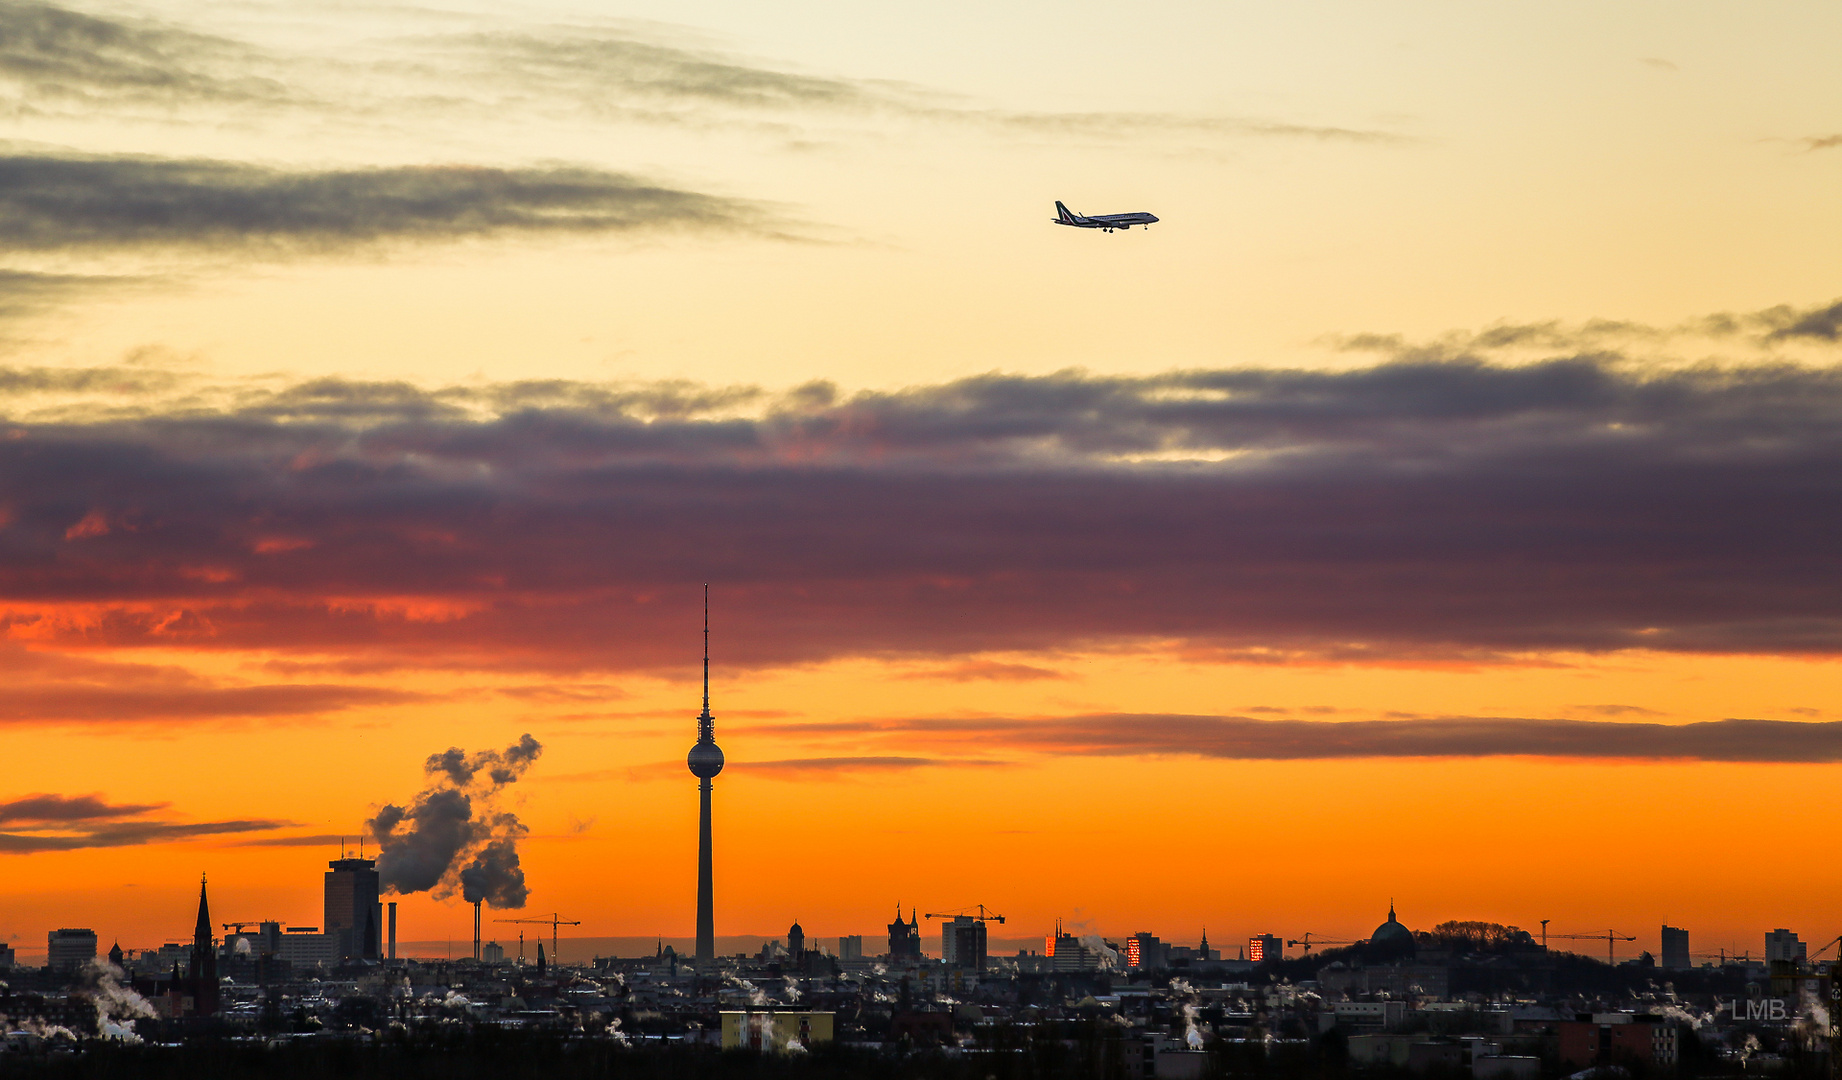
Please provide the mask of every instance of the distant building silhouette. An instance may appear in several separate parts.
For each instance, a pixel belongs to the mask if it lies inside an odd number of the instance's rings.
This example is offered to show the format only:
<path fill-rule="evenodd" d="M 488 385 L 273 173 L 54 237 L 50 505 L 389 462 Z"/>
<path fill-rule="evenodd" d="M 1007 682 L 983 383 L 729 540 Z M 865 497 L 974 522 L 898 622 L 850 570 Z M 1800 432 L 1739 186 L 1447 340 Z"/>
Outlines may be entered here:
<path fill-rule="evenodd" d="M 942 923 L 942 958 L 948 967 L 959 970 L 984 971 L 987 966 L 987 930 L 985 922 L 968 915 L 961 915 Z"/>
<path fill-rule="evenodd" d="M 805 941 L 805 935 L 802 927 L 796 919 L 790 928 L 787 937 L 787 949 L 790 959 L 796 964 L 801 960 L 806 950 Z"/>
<path fill-rule="evenodd" d="M 1254 963 L 1279 961 L 1284 959 L 1284 940 L 1276 935 L 1264 934 L 1250 937 L 1246 949 L 1246 958 Z"/>
<path fill-rule="evenodd" d="M 1397 919 L 1394 906 L 1391 900 L 1387 920 L 1372 933 L 1364 949 L 1364 955 L 1371 960 L 1395 960 L 1409 958 L 1415 955 L 1417 948 L 1413 933 Z"/>
<path fill-rule="evenodd" d="M 901 916 L 899 903 L 896 908 L 896 918 L 888 927 L 888 957 L 891 962 L 911 962 L 921 960 L 921 941 L 917 915 L 912 912 L 909 920 L 905 922 Z"/>
<path fill-rule="evenodd" d="M 48 933 L 47 966 L 53 970 L 63 972 L 74 972 L 96 957 L 98 939 L 94 931 L 86 928 L 59 928 Z"/>
<path fill-rule="evenodd" d="M 1134 970 L 1158 970 L 1167 966 L 1164 945 L 1156 936 L 1148 932 L 1139 932 L 1131 936 L 1126 942 L 1126 959 L 1128 968 Z"/>
<path fill-rule="evenodd" d="M 1685 970 L 1692 967 L 1688 930 L 1665 925 L 1661 929 L 1661 964 L 1666 970 Z"/>
<path fill-rule="evenodd" d="M 1774 961 L 1800 961 L 1806 959 L 1806 944 L 1799 939 L 1798 935 L 1784 928 L 1777 928 L 1765 934 L 1765 958 L 1768 963 Z"/>

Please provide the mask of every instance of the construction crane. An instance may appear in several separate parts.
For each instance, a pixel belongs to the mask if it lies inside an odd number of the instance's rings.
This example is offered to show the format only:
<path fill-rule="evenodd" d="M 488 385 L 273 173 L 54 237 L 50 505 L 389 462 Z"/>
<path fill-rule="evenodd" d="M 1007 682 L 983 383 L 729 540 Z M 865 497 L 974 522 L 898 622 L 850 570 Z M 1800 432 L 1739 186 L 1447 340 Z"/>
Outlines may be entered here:
<path fill-rule="evenodd" d="M 238 935 L 242 934 L 246 926 L 253 925 L 260 925 L 265 922 L 272 922 L 276 920 L 244 920 L 240 921 L 225 921 L 221 925 L 224 930 L 231 930 Z"/>
<path fill-rule="evenodd" d="M 1616 941 L 1636 941 L 1635 936 L 1619 934 L 1616 930 L 1609 930 L 1600 932 L 1565 934 L 1557 934 L 1551 935 L 1558 939 L 1587 940 L 1598 940 L 1602 939 L 1607 942 L 1608 954 L 1607 962 L 1609 967 L 1614 964 L 1614 950 Z M 1544 928 L 1544 949 L 1547 935 Z"/>
<path fill-rule="evenodd" d="M 983 904 L 977 904 L 945 913 L 926 913 L 922 917 L 930 919 L 949 919 L 966 916 L 982 921 L 1003 924 L 1007 921 L 1005 916 L 991 912 Z M 973 908 L 977 909 L 978 915 L 969 915 Z"/>
<path fill-rule="evenodd" d="M 1316 936 L 1311 932 L 1306 932 L 1301 938 L 1287 941 L 1287 946 L 1297 946 L 1302 945 L 1304 953 L 1308 955 L 1314 942 L 1319 945 L 1351 945 L 1360 943 L 1352 940 L 1327 939 L 1320 936 Z"/>
<path fill-rule="evenodd" d="M 494 921 L 505 923 L 536 924 L 548 924 L 552 926 L 553 938 L 550 961 L 553 965 L 557 962 L 558 944 L 558 927 L 562 925 L 581 926 L 580 921 L 562 919 L 554 912 L 549 918 L 494 919 Z"/>

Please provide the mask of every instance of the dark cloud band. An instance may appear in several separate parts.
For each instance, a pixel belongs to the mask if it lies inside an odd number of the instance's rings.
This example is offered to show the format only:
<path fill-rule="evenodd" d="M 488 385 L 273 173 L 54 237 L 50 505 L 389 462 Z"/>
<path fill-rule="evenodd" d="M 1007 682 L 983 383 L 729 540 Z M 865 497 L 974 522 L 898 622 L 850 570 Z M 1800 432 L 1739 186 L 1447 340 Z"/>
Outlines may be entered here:
<path fill-rule="evenodd" d="M 849 655 L 945 655 L 1160 640 L 1225 658 L 1461 656 L 1633 648 L 1830 655 L 1842 650 L 1842 373 L 1784 366 L 1655 372 L 1579 357 L 1511 367 L 1468 361 L 1391 363 L 1341 372 L 1233 369 L 1141 377 L 992 377 L 846 398 L 822 384 L 788 393 L 554 383 L 426 392 L 410 386 L 317 381 L 221 410 L 66 425 L 13 425 L 1 443 L 0 626 L 58 641 L 61 605 L 85 604 L 84 642 L 333 652 L 381 663 L 545 669 L 680 666 L 695 635 L 696 589 L 713 582 L 726 663 L 775 664 Z M 994 668 L 967 677 L 1034 675 Z"/>
<path fill-rule="evenodd" d="M 1174 714 L 1103 714 L 1045 719 L 907 719 L 798 727 L 798 732 L 870 735 L 937 746 L 961 741 L 1002 750 L 1089 756 L 1180 756 L 1241 760 L 1326 760 L 1331 759 L 1524 757 L 1591 760 L 1665 760 L 1762 763 L 1830 763 L 1842 760 L 1842 723 L 1739 719 L 1676 725 L 1654 723 L 1499 717 L 1477 717 L 1337 722 Z"/>

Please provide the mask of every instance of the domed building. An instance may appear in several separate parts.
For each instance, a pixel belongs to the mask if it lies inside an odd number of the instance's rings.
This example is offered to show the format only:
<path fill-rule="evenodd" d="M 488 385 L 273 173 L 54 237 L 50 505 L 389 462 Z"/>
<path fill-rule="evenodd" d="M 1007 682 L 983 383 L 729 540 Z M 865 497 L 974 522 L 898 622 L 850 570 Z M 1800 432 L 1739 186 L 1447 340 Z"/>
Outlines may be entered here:
<path fill-rule="evenodd" d="M 1387 921 L 1377 927 L 1368 941 L 1365 953 L 1369 959 L 1380 960 L 1410 957 L 1416 952 L 1416 942 L 1412 931 L 1399 922 L 1391 900 Z"/>

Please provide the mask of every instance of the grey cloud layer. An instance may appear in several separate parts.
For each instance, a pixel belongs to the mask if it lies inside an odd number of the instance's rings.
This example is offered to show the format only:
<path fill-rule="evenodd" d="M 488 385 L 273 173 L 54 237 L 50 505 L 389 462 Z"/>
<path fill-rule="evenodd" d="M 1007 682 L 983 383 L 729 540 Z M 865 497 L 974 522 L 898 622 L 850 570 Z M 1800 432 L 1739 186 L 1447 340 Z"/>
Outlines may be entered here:
<path fill-rule="evenodd" d="M 507 169 L 429 166 L 327 171 L 290 171 L 222 161 L 123 157 L 66 157 L 16 153 L 0 156 L 0 242 L 14 249 L 49 251 L 78 248 L 264 245 L 281 249 L 329 249 L 387 240 L 452 239 L 509 232 L 588 233 L 657 229 L 754 229 L 765 225 L 761 209 L 745 202 L 653 185 L 625 175 L 582 168 Z"/>
<path fill-rule="evenodd" d="M 1735 719 L 1679 725 L 1533 718 L 1478 717 L 1336 722 L 1177 714 L 1103 714 L 1041 719 L 913 719 L 840 724 L 771 725 L 759 730 L 809 734 L 854 732 L 913 739 L 937 747 L 944 741 L 963 741 L 984 747 L 1065 755 L 1118 756 L 1160 755 L 1249 760 L 1292 760 L 1514 756 L 1569 759 L 1652 760 L 1771 763 L 1829 763 L 1842 761 L 1842 723 Z"/>
<path fill-rule="evenodd" d="M 20 87 L 28 99 L 53 99 L 115 104 L 128 99 L 173 104 L 189 101 L 274 103 L 288 96 L 281 84 L 250 69 L 275 63 L 248 45 L 152 21 L 102 17 L 44 3 L 10 2 L 0 6 L 0 78 Z"/>
<path fill-rule="evenodd" d="M 660 39 L 661 29 L 617 25 L 517 27 L 397 37 L 388 43 L 391 62 L 353 59 L 368 51 L 349 41 L 339 58 L 288 54 L 166 22 L 87 13 L 42 2 L 0 6 L 0 78 L 14 83 L 28 102 L 105 105 L 292 107 L 323 115 L 375 117 L 446 110 L 532 115 L 568 108 L 642 122 L 710 124 L 726 116 L 773 115 L 786 118 L 851 112 L 1111 140 L 1161 131 L 1208 137 L 1275 137 L 1387 142 L 1402 138 L 1388 132 L 1250 118 L 1143 113 L 1031 113 L 973 104 L 922 88 L 885 81 L 810 74 Z M 328 80 L 327 70 L 358 76 Z"/>
<path fill-rule="evenodd" d="M 777 395 L 747 388 L 541 383 L 435 390 L 323 380 L 206 409 L 86 423 L 10 425 L 0 444 L 0 585 L 6 625 L 58 641 L 57 604 L 100 605 L 83 641 L 340 652 L 376 664 L 579 670 L 682 665 L 702 581 L 714 584 L 727 663 L 773 664 L 851 655 L 942 656 L 1162 639 L 1225 657 L 1497 656 L 1527 651 L 1623 649 L 1834 654 L 1842 647 L 1842 371 L 1786 365 L 1659 371 L 1580 356 L 1511 367 L 1470 360 L 1394 362 L 1340 372 L 1227 368 L 1142 377 L 996 376 L 848 397 L 820 384 Z M 1029 671 L 972 670 L 970 678 L 1031 675 Z M 404 615 L 407 600 L 437 611 L 435 618 Z"/>
<path fill-rule="evenodd" d="M 73 834 L 40 834 L 0 833 L 0 853 L 20 854 L 104 847 L 119 847 L 174 842 L 239 834 L 264 832 L 287 827 L 290 823 L 283 821 L 252 819 L 198 823 L 130 822 L 100 826 Z"/>

